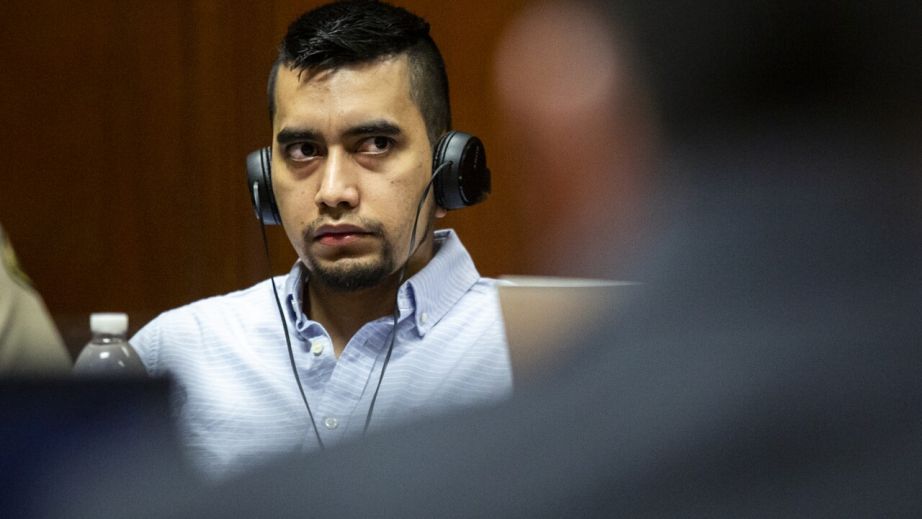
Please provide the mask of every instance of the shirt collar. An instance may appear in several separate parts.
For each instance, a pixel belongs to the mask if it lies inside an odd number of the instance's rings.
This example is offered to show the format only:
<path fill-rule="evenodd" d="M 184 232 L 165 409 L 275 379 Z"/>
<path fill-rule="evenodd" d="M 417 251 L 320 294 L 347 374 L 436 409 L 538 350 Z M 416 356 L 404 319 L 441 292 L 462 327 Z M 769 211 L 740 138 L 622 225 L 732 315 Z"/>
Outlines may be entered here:
<path fill-rule="evenodd" d="M 403 284 L 398 295 L 398 303 L 401 308 L 401 318 L 404 314 L 404 307 L 412 313 L 416 329 L 420 336 L 424 336 L 436 323 L 440 321 L 474 284 L 479 280 L 480 276 L 470 256 L 453 230 L 449 229 L 435 230 L 436 253 L 428 264 Z"/>
<path fill-rule="evenodd" d="M 303 264 L 298 259 L 290 270 L 284 285 L 285 301 L 285 306 L 288 313 L 287 317 L 299 338 L 305 341 L 323 333 L 319 324 L 308 319 L 303 310 L 303 289 L 306 281 L 309 276 L 309 272 Z M 311 331 L 312 327 L 317 329 Z"/>
<path fill-rule="evenodd" d="M 443 317 L 480 278 L 472 259 L 455 232 L 450 229 L 441 229 L 434 232 L 436 250 L 433 257 L 426 266 L 402 284 L 397 295 L 401 321 L 411 315 L 418 334 L 422 337 Z M 303 290 L 310 271 L 298 260 L 289 272 L 284 287 L 286 305 L 289 320 L 303 339 L 308 339 L 317 333 L 309 330 L 320 325 L 307 319 L 303 310 Z"/>

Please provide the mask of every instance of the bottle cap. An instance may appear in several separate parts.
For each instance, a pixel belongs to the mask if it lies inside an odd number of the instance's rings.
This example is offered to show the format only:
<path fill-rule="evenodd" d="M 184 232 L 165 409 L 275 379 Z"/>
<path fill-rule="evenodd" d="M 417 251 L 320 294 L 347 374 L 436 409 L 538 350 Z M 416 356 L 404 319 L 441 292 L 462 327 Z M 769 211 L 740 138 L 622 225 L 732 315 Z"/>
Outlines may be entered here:
<path fill-rule="evenodd" d="M 126 313 L 92 313 L 90 316 L 90 328 L 93 333 L 118 334 L 126 334 L 128 325 L 128 317 Z"/>

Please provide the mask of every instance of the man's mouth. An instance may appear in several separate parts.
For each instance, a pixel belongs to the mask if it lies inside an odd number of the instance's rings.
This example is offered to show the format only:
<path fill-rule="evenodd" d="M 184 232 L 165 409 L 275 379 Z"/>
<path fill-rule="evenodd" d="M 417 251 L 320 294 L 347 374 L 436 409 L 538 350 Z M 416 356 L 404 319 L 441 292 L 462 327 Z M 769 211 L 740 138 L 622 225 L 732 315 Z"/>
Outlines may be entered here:
<path fill-rule="evenodd" d="M 357 226 L 349 225 L 325 225 L 318 228 L 313 234 L 313 240 L 323 245 L 334 246 L 345 245 L 369 236 L 373 236 L 373 233 Z"/>

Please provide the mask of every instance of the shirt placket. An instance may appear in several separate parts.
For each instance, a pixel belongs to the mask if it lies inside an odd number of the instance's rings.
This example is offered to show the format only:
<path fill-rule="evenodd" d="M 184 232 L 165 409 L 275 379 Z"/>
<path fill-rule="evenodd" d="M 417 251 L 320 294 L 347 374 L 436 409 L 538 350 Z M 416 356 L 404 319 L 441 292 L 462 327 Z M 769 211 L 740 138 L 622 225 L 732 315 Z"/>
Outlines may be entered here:
<path fill-rule="evenodd" d="M 367 324 L 361 328 L 344 349 L 323 392 L 317 424 L 325 444 L 331 444 L 339 441 L 346 437 L 361 434 L 368 406 L 377 381 L 376 374 L 380 368 L 379 363 L 383 361 L 383 351 L 391 327 L 389 319 L 382 319 Z"/>

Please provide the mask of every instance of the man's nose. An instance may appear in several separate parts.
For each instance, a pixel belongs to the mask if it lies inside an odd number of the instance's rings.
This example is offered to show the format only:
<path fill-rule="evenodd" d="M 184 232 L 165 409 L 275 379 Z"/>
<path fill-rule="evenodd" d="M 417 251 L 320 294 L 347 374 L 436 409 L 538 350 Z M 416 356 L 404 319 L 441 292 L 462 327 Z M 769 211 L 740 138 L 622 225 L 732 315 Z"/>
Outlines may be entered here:
<path fill-rule="evenodd" d="M 346 206 L 355 208 L 359 202 L 359 192 L 357 183 L 358 177 L 356 169 L 357 165 L 352 162 L 347 154 L 339 150 L 331 150 L 326 159 L 321 172 L 320 186 L 314 199 L 318 206 L 323 205 L 330 207 Z"/>

